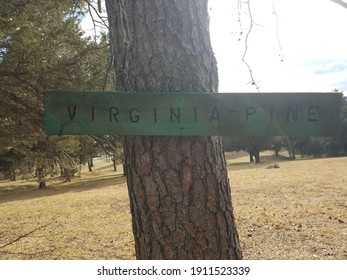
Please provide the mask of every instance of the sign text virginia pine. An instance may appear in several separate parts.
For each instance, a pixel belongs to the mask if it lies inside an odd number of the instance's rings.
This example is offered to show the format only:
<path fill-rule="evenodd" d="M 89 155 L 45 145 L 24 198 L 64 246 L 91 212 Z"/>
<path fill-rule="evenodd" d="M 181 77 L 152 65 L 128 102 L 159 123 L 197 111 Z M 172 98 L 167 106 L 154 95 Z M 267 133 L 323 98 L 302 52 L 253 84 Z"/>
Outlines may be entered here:
<path fill-rule="evenodd" d="M 342 97 L 340 93 L 191 93 L 135 93 L 113 92 L 67 92 L 51 91 L 44 94 L 45 120 L 45 129 L 47 134 L 54 135 L 171 135 L 182 136 L 217 135 L 292 136 L 335 136 L 338 123 Z"/>

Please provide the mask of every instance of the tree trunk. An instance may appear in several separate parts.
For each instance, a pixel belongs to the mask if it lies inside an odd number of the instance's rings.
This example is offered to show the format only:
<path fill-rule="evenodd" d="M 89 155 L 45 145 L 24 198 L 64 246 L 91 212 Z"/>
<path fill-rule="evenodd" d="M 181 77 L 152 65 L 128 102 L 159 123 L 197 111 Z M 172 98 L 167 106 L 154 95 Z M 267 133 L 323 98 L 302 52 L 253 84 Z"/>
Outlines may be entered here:
<path fill-rule="evenodd" d="M 249 155 L 250 163 L 254 162 L 254 155 L 251 153 L 249 153 Z"/>
<path fill-rule="evenodd" d="M 9 173 L 10 171 L 10 181 L 16 181 L 16 174 L 15 170 L 13 166 L 11 166 L 10 169 Z"/>
<path fill-rule="evenodd" d="M 296 154 L 295 149 L 296 148 L 292 147 L 292 159 L 296 160 L 294 159 L 296 159 Z"/>
<path fill-rule="evenodd" d="M 113 163 L 113 168 L 116 173 L 117 170 L 117 156 L 115 151 L 113 151 L 112 161 Z"/>
<path fill-rule="evenodd" d="M 175 137 L 127 136 L 124 141 L 125 163 L 130 201 L 137 259 L 238 259 L 242 257 L 234 218 L 225 160 L 220 137 Z M 218 85 L 216 62 L 210 45 L 207 6 L 207 0 L 166 1 L 106 0 L 110 29 L 111 45 L 115 69 L 115 82 L 117 91 L 164 92 L 216 92 Z"/>
<path fill-rule="evenodd" d="M 93 166 L 92 158 L 90 156 L 87 161 L 88 171 L 91 172 L 94 170 L 92 168 Z"/>
<path fill-rule="evenodd" d="M 113 169 L 116 173 L 117 171 L 117 163 L 115 159 L 112 159 L 113 165 Z"/>
<path fill-rule="evenodd" d="M 256 151 L 253 155 L 254 155 L 255 161 L 256 165 L 257 164 L 261 163 L 260 158 L 260 151 Z"/>
<path fill-rule="evenodd" d="M 288 149 L 289 158 L 294 160 L 295 158 L 296 160 L 296 154 L 294 146 L 290 143 Z"/>
<path fill-rule="evenodd" d="M 46 187 L 45 176 L 46 178 L 45 169 L 43 167 L 39 167 L 38 169 L 37 167 L 37 173 L 39 185 L 39 189 L 45 189 Z"/>
<path fill-rule="evenodd" d="M 45 189 L 46 187 L 46 182 L 44 181 L 40 181 L 39 184 L 39 189 Z"/>
<path fill-rule="evenodd" d="M 92 169 L 94 167 L 94 163 L 93 158 L 92 156 L 89 156 L 90 166 Z"/>
<path fill-rule="evenodd" d="M 295 158 L 296 160 L 295 144 L 295 143 L 297 139 L 296 137 L 289 137 L 287 138 L 288 148 L 289 158 L 294 160 Z"/>

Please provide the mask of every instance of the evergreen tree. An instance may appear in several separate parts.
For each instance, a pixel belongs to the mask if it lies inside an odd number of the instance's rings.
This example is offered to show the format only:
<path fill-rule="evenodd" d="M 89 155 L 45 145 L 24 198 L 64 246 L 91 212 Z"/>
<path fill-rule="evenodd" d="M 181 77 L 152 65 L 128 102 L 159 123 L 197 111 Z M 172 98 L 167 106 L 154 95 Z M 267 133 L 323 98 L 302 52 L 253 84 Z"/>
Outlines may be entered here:
<path fill-rule="evenodd" d="M 231 201 L 231 195 L 222 145 L 220 137 L 156 137 L 126 136 L 124 148 L 128 186 L 132 214 L 136 253 L 138 259 L 237 259 L 242 258 Z M 114 70 L 117 90 L 122 91 L 153 92 L 216 92 L 218 88 L 217 66 L 210 43 L 208 20 L 207 0 L 170 1 L 106 0 L 110 31 L 110 41 L 114 62 Z"/>
<path fill-rule="evenodd" d="M 1 98 L 0 109 L 0 149 L 5 155 L 10 151 L 21 149 L 24 154 L 23 160 L 29 161 L 30 165 L 36 166 L 40 184 L 43 188 L 45 175 L 52 165 L 52 161 L 62 166 L 69 166 L 78 161 L 78 152 L 71 152 L 71 147 L 78 149 L 78 145 L 70 144 L 75 142 L 74 138 L 65 137 L 61 139 L 54 137 L 46 137 L 43 130 L 43 92 L 47 90 L 94 90 L 108 87 L 111 79 L 104 79 L 109 58 L 108 44 L 105 34 L 99 43 L 85 38 L 79 24 L 83 16 L 83 10 L 84 0 L 68 0 L 56 1 L 52 0 L 10 1 L 0 0 L 0 94 Z M 13 166 L 14 170 L 19 166 Z"/>

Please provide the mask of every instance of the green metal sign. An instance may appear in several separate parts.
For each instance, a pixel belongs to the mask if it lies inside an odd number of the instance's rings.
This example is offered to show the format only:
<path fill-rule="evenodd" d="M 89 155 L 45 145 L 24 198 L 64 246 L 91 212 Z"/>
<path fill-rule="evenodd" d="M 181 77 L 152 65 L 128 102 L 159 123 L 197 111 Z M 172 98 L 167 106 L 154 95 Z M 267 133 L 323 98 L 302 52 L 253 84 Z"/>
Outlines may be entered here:
<path fill-rule="evenodd" d="M 187 136 L 213 135 L 274 136 L 334 136 L 337 130 L 341 105 L 342 95 L 338 93 L 195 93 L 141 93 L 119 92 L 68 92 L 54 91 L 44 93 L 45 123 L 45 132 L 50 135 L 164 135 Z"/>

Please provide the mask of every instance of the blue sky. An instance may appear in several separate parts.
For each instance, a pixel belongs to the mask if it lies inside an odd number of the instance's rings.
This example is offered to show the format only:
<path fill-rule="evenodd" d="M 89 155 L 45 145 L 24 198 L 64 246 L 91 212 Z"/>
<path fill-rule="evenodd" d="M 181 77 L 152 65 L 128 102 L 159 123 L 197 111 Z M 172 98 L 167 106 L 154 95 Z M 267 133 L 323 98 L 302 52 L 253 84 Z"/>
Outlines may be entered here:
<path fill-rule="evenodd" d="M 255 80 L 261 91 L 314 91 L 331 91 L 335 88 L 342 90 L 347 94 L 347 10 L 327 0 L 255 0 L 250 2 L 254 22 L 252 31 L 248 37 L 248 49 L 245 58 L 251 69 Z M 243 4 L 241 11 L 241 25 L 238 19 L 237 0 L 210 0 L 210 28 L 213 47 L 218 62 L 221 92 L 248 92 L 257 91 L 255 87 L 251 85 L 249 72 L 242 60 L 245 49 L 245 39 L 250 23 L 247 6 Z"/>

